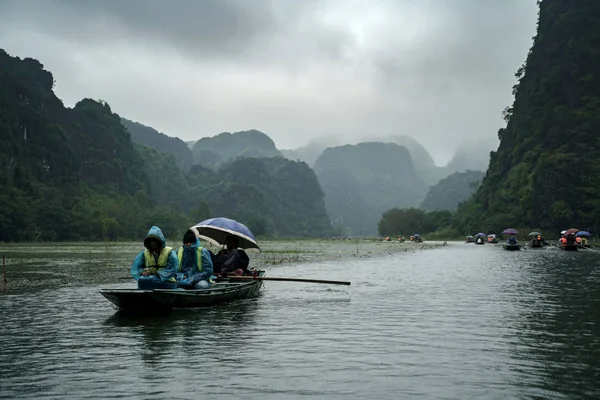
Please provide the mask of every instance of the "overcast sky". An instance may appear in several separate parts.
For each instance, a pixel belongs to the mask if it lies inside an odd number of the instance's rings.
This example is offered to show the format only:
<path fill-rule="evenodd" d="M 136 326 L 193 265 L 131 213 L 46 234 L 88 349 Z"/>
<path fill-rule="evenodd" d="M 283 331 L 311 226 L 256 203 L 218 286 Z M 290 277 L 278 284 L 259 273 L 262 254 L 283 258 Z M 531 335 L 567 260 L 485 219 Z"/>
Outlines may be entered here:
<path fill-rule="evenodd" d="M 279 148 L 296 148 L 315 138 L 334 137 L 340 142 L 400 134 L 413 136 L 429 150 L 438 164 L 446 164 L 459 142 L 475 136 L 493 138 L 503 123 L 500 112 L 512 102 L 511 90 L 516 81 L 513 74 L 524 61 L 535 33 L 537 6 L 533 0 L 0 0 L 0 46 L 13 56 L 38 58 L 55 76 L 57 95 L 70 107 L 83 97 L 106 100 L 117 114 L 189 141 L 227 131 L 258 129 L 268 134 Z"/>

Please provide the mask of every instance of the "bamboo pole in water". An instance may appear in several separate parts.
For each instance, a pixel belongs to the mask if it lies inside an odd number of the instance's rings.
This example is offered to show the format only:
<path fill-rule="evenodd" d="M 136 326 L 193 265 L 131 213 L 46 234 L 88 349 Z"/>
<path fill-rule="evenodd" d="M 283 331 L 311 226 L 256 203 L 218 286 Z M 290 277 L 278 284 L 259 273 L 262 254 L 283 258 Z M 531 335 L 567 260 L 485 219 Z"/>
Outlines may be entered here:
<path fill-rule="evenodd" d="M 342 281 L 322 280 L 311 279 L 293 278 L 268 277 L 239 276 L 234 276 L 231 275 L 220 279 L 235 279 L 246 280 L 281 281 L 297 282 L 316 283 L 331 284 L 344 285 L 350 285 L 351 282 Z"/>

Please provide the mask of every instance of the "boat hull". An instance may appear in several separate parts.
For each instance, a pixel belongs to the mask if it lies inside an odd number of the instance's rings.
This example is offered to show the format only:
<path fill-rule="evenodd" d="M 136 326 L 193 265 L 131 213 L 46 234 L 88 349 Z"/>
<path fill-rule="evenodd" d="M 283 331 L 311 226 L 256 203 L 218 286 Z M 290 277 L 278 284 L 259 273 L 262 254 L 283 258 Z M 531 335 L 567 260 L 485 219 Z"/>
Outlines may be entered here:
<path fill-rule="evenodd" d="M 506 250 L 513 251 L 520 250 L 521 248 L 521 246 L 517 244 L 518 245 L 512 245 L 504 244 L 503 247 Z"/>
<path fill-rule="evenodd" d="M 166 312 L 176 308 L 194 308 L 207 307 L 236 300 L 257 296 L 263 285 L 263 280 L 249 280 L 244 282 L 222 282 L 214 284 L 210 289 L 191 290 L 173 289 L 156 289 L 152 290 L 134 289 L 103 289 L 99 292 L 115 306 L 120 310 L 149 313 L 156 312 Z"/>
<path fill-rule="evenodd" d="M 564 246 L 560 246 L 561 249 L 567 251 L 576 251 L 578 250 L 578 246 L 576 245 L 568 245 Z"/>

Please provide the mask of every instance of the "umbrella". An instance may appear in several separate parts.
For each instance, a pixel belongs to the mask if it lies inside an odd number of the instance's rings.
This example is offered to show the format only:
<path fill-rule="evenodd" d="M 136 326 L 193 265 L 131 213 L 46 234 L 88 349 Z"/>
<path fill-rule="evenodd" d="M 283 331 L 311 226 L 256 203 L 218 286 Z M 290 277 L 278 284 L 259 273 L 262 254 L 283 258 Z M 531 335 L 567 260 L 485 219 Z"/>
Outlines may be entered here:
<path fill-rule="evenodd" d="M 580 231 L 578 230 L 580 229 L 574 228 L 570 228 L 572 229 L 568 229 L 565 233 L 567 235 L 574 234 Z"/>
<path fill-rule="evenodd" d="M 530 236 L 541 236 L 543 235 L 539 232 L 535 231 L 533 232 L 531 232 L 527 235 Z"/>
<path fill-rule="evenodd" d="M 583 236 L 591 237 L 590 236 L 592 235 L 589 232 L 585 231 L 581 231 L 577 232 L 576 236 L 582 237 Z"/>
<path fill-rule="evenodd" d="M 216 245 L 224 245 L 229 235 L 236 236 L 238 239 L 239 247 L 246 250 L 253 249 L 260 251 L 260 249 L 252 232 L 244 225 L 234 220 L 221 217 L 208 219 L 199 223 L 192 227 L 198 231 L 198 237 Z"/>
<path fill-rule="evenodd" d="M 473 236 L 469 235 L 467 235 L 466 238 L 473 238 Z"/>
<path fill-rule="evenodd" d="M 519 233 L 518 232 L 516 229 L 510 228 L 504 229 L 503 234 L 515 235 Z"/>
<path fill-rule="evenodd" d="M 487 234 L 481 232 L 476 235 L 477 236 L 481 236 L 485 237 L 486 235 Z"/>
<path fill-rule="evenodd" d="M 419 237 L 421 235 L 417 234 L 412 235 L 415 237 Z"/>
<path fill-rule="evenodd" d="M 489 234 L 488 237 L 495 237 L 498 235 L 494 234 Z"/>
<path fill-rule="evenodd" d="M 562 236 L 563 235 L 566 233 L 566 230 L 564 230 L 560 232 Z"/>

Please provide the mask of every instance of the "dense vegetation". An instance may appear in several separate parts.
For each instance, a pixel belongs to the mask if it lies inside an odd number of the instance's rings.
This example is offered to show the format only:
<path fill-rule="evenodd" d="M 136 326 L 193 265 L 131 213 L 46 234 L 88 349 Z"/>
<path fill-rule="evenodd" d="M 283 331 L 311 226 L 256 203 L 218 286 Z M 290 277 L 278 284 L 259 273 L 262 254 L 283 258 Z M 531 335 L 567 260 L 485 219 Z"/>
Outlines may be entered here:
<path fill-rule="evenodd" d="M 172 154 L 177 164 L 182 171 L 187 171 L 193 164 L 193 156 L 191 150 L 185 142 L 176 137 L 171 137 L 152 128 L 136 122 L 131 121 L 121 117 L 121 121 L 123 125 L 131 135 L 131 137 L 134 141 L 163 153 Z"/>
<path fill-rule="evenodd" d="M 215 215 L 226 215 L 241 221 L 246 221 L 255 234 L 278 235 L 296 237 L 318 237 L 331 235 L 331 228 L 325 208 L 322 192 L 314 172 L 306 163 L 291 161 L 281 157 L 274 158 L 238 158 L 224 165 L 215 173 L 200 166 L 195 166 L 190 173 L 189 182 L 203 191 L 203 195 Z"/>
<path fill-rule="evenodd" d="M 270 137 L 259 131 L 253 130 L 239 132 L 233 133 L 225 132 L 213 137 L 206 137 L 199 140 L 193 145 L 192 150 L 194 158 L 194 162 L 208 168 L 215 170 L 225 163 L 239 157 L 267 158 L 274 157 L 281 157 L 281 154 Z"/>
<path fill-rule="evenodd" d="M 391 143 L 371 142 L 327 148 L 315 163 L 315 171 L 325 194 L 325 202 L 328 213 L 336 229 L 341 229 L 343 234 L 376 234 L 377 224 L 383 212 L 393 207 L 416 206 L 422 201 L 428 188 L 426 184 L 417 176 L 408 150 L 404 147 Z"/>
<path fill-rule="evenodd" d="M 600 129 L 600 52 L 597 47 L 600 42 L 600 2 L 593 0 L 570 1 L 564 0 L 543 0 L 539 5 L 538 31 L 526 62 L 516 73 L 519 82 L 514 88 L 515 99 L 513 105 L 505 110 L 506 127 L 498 132 L 500 143 L 498 151 L 492 153 L 488 172 L 475 196 L 460 208 L 455 223 L 455 227 L 462 228 L 476 225 L 488 230 L 499 230 L 511 224 L 559 230 L 574 227 L 600 232 L 600 143 L 596 138 Z"/>
<path fill-rule="evenodd" d="M 133 142 L 130 133 L 123 127 L 121 118 L 104 102 L 84 99 L 71 109 L 65 107 L 53 92 L 54 79 L 37 60 L 13 58 L 0 49 L 0 133 L 2 140 L 0 152 L 0 241 L 19 240 L 109 240 L 144 237 L 150 225 L 159 225 L 170 240 L 192 224 L 210 216 L 238 217 L 263 234 L 301 236 L 328 234 L 329 224 L 323 203 L 323 196 L 314 173 L 305 164 L 282 159 L 242 159 L 226 165 L 216 172 L 196 166 L 185 175 L 178 166 L 174 156 Z"/>
<path fill-rule="evenodd" d="M 479 185 L 485 174 L 479 171 L 469 171 L 463 172 L 457 172 L 439 181 L 437 185 L 431 187 L 420 207 L 424 210 L 430 211 L 441 210 L 446 210 L 455 211 L 459 204 L 471 197 Z"/>
<path fill-rule="evenodd" d="M 378 224 L 378 234 L 385 236 L 408 236 L 416 233 L 423 235 L 448 227 L 450 224 L 452 215 L 450 211 L 444 210 L 428 212 L 420 209 L 413 208 L 403 209 L 394 208 L 383 213 L 382 217 Z"/>

